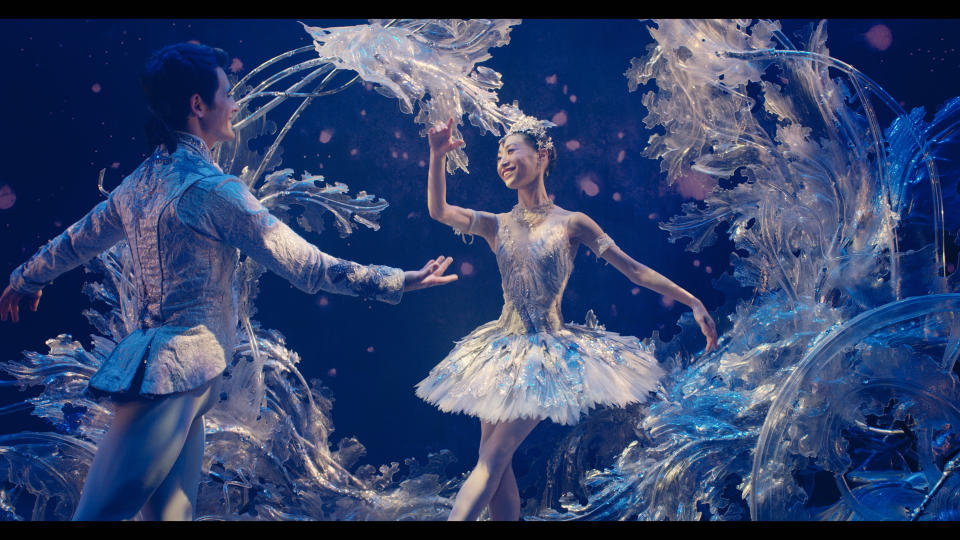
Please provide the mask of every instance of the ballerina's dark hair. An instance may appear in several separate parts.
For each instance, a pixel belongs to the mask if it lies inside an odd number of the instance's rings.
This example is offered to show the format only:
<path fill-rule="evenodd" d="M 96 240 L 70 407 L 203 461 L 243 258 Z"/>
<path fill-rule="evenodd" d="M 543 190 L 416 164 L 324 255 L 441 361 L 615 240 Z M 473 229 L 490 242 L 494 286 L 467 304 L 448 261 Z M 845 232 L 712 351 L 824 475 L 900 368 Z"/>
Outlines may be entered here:
<path fill-rule="evenodd" d="M 185 130 L 190 111 L 189 98 L 194 94 L 198 94 L 204 102 L 212 106 L 219 82 L 216 71 L 218 67 L 226 69 L 229 64 L 229 56 L 221 49 L 195 43 L 180 43 L 164 47 L 154 52 L 146 63 L 140 81 L 152 116 L 145 125 L 148 142 L 152 147 L 164 143 L 169 153 L 175 151 L 177 144 L 173 130 Z"/>

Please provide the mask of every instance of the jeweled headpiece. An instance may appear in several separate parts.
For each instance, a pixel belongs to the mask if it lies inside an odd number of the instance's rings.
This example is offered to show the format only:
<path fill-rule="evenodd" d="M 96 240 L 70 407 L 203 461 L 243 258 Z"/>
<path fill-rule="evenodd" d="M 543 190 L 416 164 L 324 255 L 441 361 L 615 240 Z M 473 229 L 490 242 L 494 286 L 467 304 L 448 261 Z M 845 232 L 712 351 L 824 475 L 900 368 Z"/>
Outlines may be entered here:
<path fill-rule="evenodd" d="M 532 116 L 522 115 L 515 121 L 511 125 L 507 132 L 501 140 L 501 142 L 512 134 L 526 134 L 532 137 L 536 140 L 538 150 L 543 149 L 549 150 L 554 148 L 553 141 L 546 133 L 546 129 L 557 125 L 549 120 L 540 120 Z"/>

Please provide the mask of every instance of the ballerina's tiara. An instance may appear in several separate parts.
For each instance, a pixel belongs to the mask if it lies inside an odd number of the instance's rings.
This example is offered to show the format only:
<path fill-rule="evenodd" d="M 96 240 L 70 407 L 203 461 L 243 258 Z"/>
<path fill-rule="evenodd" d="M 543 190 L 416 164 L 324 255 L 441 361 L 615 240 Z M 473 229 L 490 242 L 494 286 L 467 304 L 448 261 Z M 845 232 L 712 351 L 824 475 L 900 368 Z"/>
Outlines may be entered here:
<path fill-rule="evenodd" d="M 519 119 L 512 123 L 509 129 L 501 141 L 511 135 L 520 133 L 532 136 L 537 142 L 537 149 L 551 149 L 554 147 L 552 139 L 546 133 L 546 129 L 557 125 L 549 120 L 539 120 L 535 117 L 523 115 Z"/>

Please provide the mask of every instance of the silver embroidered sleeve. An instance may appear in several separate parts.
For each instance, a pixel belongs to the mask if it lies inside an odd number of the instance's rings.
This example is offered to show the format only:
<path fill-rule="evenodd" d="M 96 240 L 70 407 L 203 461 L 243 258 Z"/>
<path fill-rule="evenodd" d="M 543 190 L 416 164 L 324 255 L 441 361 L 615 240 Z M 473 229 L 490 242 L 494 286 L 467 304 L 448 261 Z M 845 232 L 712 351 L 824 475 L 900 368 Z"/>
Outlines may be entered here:
<path fill-rule="evenodd" d="M 400 269 L 376 265 L 363 265 L 331 256 L 319 250 L 274 216 L 258 201 L 240 181 L 233 179 L 217 186 L 200 199 L 196 197 L 197 193 L 186 193 L 181 205 L 201 206 L 194 211 L 190 208 L 181 208 L 180 214 L 192 221 L 191 225 L 203 232 L 224 240 L 300 289 L 311 294 L 322 290 L 334 293 L 378 300 L 394 304 L 399 303 L 403 292 L 404 272 Z M 199 190 L 204 190 L 204 185 L 198 185 Z"/>
<path fill-rule="evenodd" d="M 29 294 L 34 293 L 60 275 L 86 262 L 111 247 L 123 238 L 123 226 L 111 198 L 98 204 L 83 218 L 69 227 L 61 234 L 50 241 L 28 260 L 11 273 L 10 284 L 13 289 L 21 293 Z"/>

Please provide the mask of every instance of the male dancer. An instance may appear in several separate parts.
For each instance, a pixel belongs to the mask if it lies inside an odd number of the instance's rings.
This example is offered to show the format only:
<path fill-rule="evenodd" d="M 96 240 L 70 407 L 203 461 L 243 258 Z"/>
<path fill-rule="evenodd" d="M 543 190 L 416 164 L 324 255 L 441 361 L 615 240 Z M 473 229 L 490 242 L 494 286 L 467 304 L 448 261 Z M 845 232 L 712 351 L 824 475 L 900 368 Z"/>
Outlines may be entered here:
<path fill-rule="evenodd" d="M 212 160 L 209 149 L 216 143 L 235 139 L 230 122 L 237 110 L 224 69 L 229 57 L 221 50 L 187 42 L 159 49 L 147 63 L 141 80 L 153 117 L 147 126 L 148 138 L 159 147 L 105 200 L 11 273 L 10 282 L 0 297 L 0 320 L 18 322 L 21 299 L 36 311 L 44 284 L 126 239 L 133 257 L 139 327 L 120 342 L 89 382 L 92 393 L 109 397 L 115 404 L 115 417 L 90 467 L 74 520 L 131 519 L 139 512 L 147 520 L 193 519 L 203 454 L 203 414 L 217 402 L 220 376 L 235 346 L 238 317 L 233 281 L 240 250 L 306 292 L 328 291 L 398 303 L 403 292 L 448 283 L 458 277 L 444 274 L 452 259 L 440 257 L 415 272 L 380 266 L 365 266 L 333 257 L 314 248 L 266 210 L 239 179 L 223 173 Z"/>

